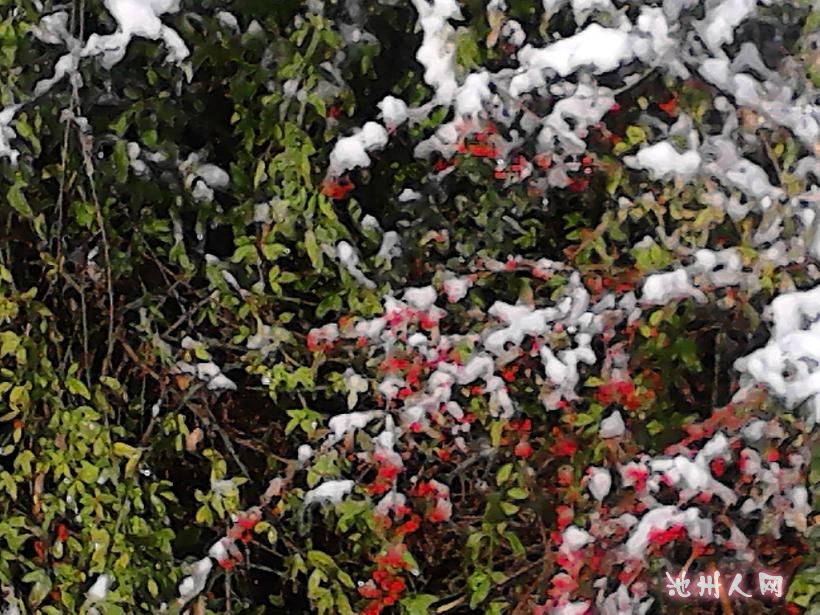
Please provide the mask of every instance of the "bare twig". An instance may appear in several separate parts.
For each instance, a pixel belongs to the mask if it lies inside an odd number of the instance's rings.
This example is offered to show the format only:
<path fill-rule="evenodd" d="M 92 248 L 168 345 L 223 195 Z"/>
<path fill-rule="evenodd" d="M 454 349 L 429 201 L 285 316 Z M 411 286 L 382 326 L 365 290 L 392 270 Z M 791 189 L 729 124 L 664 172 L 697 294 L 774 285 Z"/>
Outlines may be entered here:
<path fill-rule="evenodd" d="M 232 611 L 232 604 L 231 571 L 226 571 L 225 576 L 225 615 L 231 615 Z"/>
<path fill-rule="evenodd" d="M 217 431 L 221 437 L 228 451 L 243 474 L 249 481 L 254 482 L 244 463 L 241 461 L 236 452 L 232 442 L 226 432 L 219 424 L 215 416 L 209 406 L 205 405 L 206 410 L 211 420 L 213 426 Z"/>

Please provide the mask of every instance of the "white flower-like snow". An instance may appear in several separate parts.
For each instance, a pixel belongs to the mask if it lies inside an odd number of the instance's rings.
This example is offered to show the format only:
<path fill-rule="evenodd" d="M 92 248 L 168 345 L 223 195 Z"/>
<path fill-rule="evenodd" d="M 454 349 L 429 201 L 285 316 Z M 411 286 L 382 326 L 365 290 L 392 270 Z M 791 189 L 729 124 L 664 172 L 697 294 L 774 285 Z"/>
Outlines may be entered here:
<path fill-rule="evenodd" d="M 179 11 L 179 0 L 104 0 L 104 4 L 118 25 L 117 31 L 108 35 L 91 34 L 81 53 L 82 57 L 102 55 L 101 63 L 105 68 L 110 69 L 124 58 L 128 45 L 134 36 L 155 40 L 162 39 L 168 51 L 166 61 L 178 62 L 188 57 L 190 53 L 184 42 L 176 31 L 162 23 L 159 16 Z"/>
<path fill-rule="evenodd" d="M 330 443 L 338 442 L 348 434 L 354 432 L 358 429 L 362 429 L 373 420 L 380 417 L 383 413 L 377 410 L 371 411 L 354 412 L 337 415 L 331 418 L 328 424 L 333 433 L 329 438 Z"/>
<path fill-rule="evenodd" d="M 645 557 L 651 532 L 658 530 L 665 530 L 675 525 L 682 525 L 686 528 L 691 539 L 700 540 L 708 544 L 712 541 L 712 522 L 708 519 L 701 519 L 699 510 L 693 507 L 682 511 L 675 506 L 662 506 L 651 510 L 644 515 L 628 539 L 625 546 L 627 555 L 632 558 L 641 559 Z"/>
<path fill-rule="evenodd" d="M 691 297 L 704 304 L 707 300 L 703 292 L 693 286 L 685 269 L 676 269 L 675 271 L 650 275 L 644 281 L 641 298 L 644 302 L 663 306 L 671 301 L 679 300 Z"/>
<path fill-rule="evenodd" d="M 305 494 L 304 501 L 304 506 L 308 507 L 313 504 L 329 502 L 330 503 L 338 503 L 351 492 L 354 486 L 354 480 L 335 480 L 327 481 L 315 488 L 310 490 Z"/>
<path fill-rule="evenodd" d="M 178 587 L 179 595 L 179 602 L 184 605 L 204 590 L 209 575 L 212 569 L 213 565 L 211 558 L 207 556 L 190 565 L 190 576 L 185 577 Z"/>
<path fill-rule="evenodd" d="M 601 421 L 599 429 L 599 436 L 604 439 L 609 438 L 614 438 L 619 437 L 625 433 L 625 425 L 622 417 L 619 411 L 616 410 L 607 418 Z"/>
<path fill-rule="evenodd" d="M 698 170 L 701 163 L 701 158 L 697 151 L 689 150 L 681 154 L 667 141 L 662 141 L 652 145 L 641 148 L 635 156 L 627 156 L 623 159 L 627 165 L 634 168 L 648 170 L 654 179 L 663 179 L 671 176 L 692 177 Z"/>
<path fill-rule="evenodd" d="M 385 125 L 389 130 L 394 130 L 402 124 L 408 119 L 408 111 L 406 103 L 401 99 L 391 96 L 387 96 L 376 105 L 379 109 Z"/>
<path fill-rule="evenodd" d="M 370 165 L 370 158 L 367 152 L 383 149 L 388 141 L 388 135 L 384 127 L 376 122 L 370 122 L 366 123 L 359 132 L 353 135 L 339 139 L 331 152 L 329 171 L 331 175 L 338 176 L 357 167 L 366 167 Z"/>
<path fill-rule="evenodd" d="M 778 296 L 768 309 L 773 322 L 772 335 L 767 345 L 736 361 L 734 367 L 745 376 L 745 380 L 763 383 L 784 400 L 787 405 L 792 408 L 807 400 L 811 400 L 813 422 L 820 422 L 820 328 L 820 286 L 807 291 L 790 293 Z"/>
<path fill-rule="evenodd" d="M 108 574 L 101 574 L 96 579 L 94 583 L 88 591 L 86 596 L 88 601 L 91 603 L 96 603 L 104 601 L 107 595 L 109 589 L 113 581 L 113 577 Z"/>
<path fill-rule="evenodd" d="M 612 478 L 610 472 L 604 468 L 592 467 L 588 469 L 589 477 L 587 486 L 590 492 L 596 500 L 601 501 L 607 496 L 610 491 L 612 484 Z"/>

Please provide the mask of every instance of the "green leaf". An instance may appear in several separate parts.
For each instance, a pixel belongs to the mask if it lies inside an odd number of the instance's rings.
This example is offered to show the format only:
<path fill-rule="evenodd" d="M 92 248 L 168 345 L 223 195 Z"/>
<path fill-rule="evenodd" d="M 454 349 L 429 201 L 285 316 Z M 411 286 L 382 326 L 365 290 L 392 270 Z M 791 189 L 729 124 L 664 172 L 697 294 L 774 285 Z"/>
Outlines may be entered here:
<path fill-rule="evenodd" d="M 75 221 L 80 225 L 86 228 L 90 228 L 93 225 L 95 217 L 95 212 L 93 206 L 89 203 L 81 201 L 73 201 L 70 207 L 71 212 Z"/>
<path fill-rule="evenodd" d="M 66 385 L 70 393 L 77 395 L 79 395 L 84 398 L 90 400 L 91 395 L 86 385 L 79 380 L 72 377 L 66 378 Z"/>
<path fill-rule="evenodd" d="M 29 593 L 28 602 L 35 607 L 42 602 L 52 589 L 52 583 L 48 573 L 44 570 L 33 570 L 21 578 L 24 583 L 34 583 Z"/>
<path fill-rule="evenodd" d="M 81 481 L 87 484 L 91 484 L 95 482 L 99 475 L 99 468 L 85 461 L 81 462 L 81 468 L 78 475 Z"/>
<path fill-rule="evenodd" d="M 197 510 L 195 517 L 195 521 L 199 524 L 204 525 L 210 525 L 213 521 L 213 514 L 210 508 L 206 503 Z"/>
<path fill-rule="evenodd" d="M 646 426 L 647 430 L 651 436 L 655 436 L 664 431 L 664 425 L 658 421 L 653 419 L 653 420 L 649 422 Z"/>
<path fill-rule="evenodd" d="M 7 191 L 7 199 L 14 209 L 21 215 L 26 218 L 33 218 L 33 212 L 25 196 L 22 191 L 21 184 L 15 184 Z"/>
<path fill-rule="evenodd" d="M 523 556 L 526 554 L 526 550 L 518 536 L 514 532 L 508 531 L 504 535 L 508 542 L 509 542 L 514 554 L 519 556 Z"/>
<path fill-rule="evenodd" d="M 350 575 L 342 570 L 338 570 L 336 574 L 337 579 L 345 586 L 351 589 L 355 588 L 355 584 L 353 580 Z"/>
<path fill-rule="evenodd" d="M 323 256 L 315 236 L 313 230 L 309 230 L 305 232 L 304 242 L 305 248 L 313 266 L 316 271 L 321 271 L 323 267 Z"/>
<path fill-rule="evenodd" d="M 140 451 L 136 448 L 123 442 L 115 442 L 112 447 L 114 455 L 120 457 L 131 458 Z"/>
<path fill-rule="evenodd" d="M 582 413 L 578 415 L 573 423 L 574 427 L 582 427 L 591 424 L 595 422 L 595 417 L 588 413 Z"/>
<path fill-rule="evenodd" d="M 129 157 L 127 151 L 127 146 L 125 140 L 121 139 L 115 143 L 113 155 L 116 169 L 116 179 L 118 183 L 122 183 L 127 182 L 129 165 Z"/>
<path fill-rule="evenodd" d="M 21 339 L 12 331 L 5 331 L 0 334 L 0 357 L 2 357 L 15 352 Z"/>
<path fill-rule="evenodd" d="M 494 448 L 497 448 L 500 444 L 503 431 L 505 425 L 505 421 L 497 420 L 492 423 L 490 430 L 491 439 L 491 443 Z"/>
<path fill-rule="evenodd" d="M 102 376 L 99 381 L 110 389 L 115 392 L 119 392 L 122 390 L 122 386 L 118 380 L 109 376 Z"/>
<path fill-rule="evenodd" d="M 17 385 L 13 387 L 9 396 L 9 402 L 13 409 L 20 411 L 24 411 L 28 409 L 30 402 L 29 392 L 27 387 L 21 385 Z"/>
<path fill-rule="evenodd" d="M 403 608 L 406 615 L 429 615 L 431 605 L 438 600 L 437 596 L 430 594 L 416 594 L 416 595 L 404 597 L 400 602 L 401 607 Z"/>
<path fill-rule="evenodd" d="M 470 593 L 470 608 L 474 609 L 487 598 L 491 589 L 491 580 L 488 575 L 481 571 L 475 571 L 468 579 L 468 586 Z"/>
<path fill-rule="evenodd" d="M 317 318 L 323 318 L 325 314 L 330 311 L 340 311 L 342 308 L 342 297 L 337 293 L 331 293 L 322 300 L 316 309 L 316 314 Z"/>
<path fill-rule="evenodd" d="M 520 510 L 518 506 L 508 502 L 500 502 L 500 506 L 504 513 L 509 516 L 514 514 Z"/>
<path fill-rule="evenodd" d="M 5 490 L 9 495 L 13 501 L 16 501 L 18 495 L 17 484 L 14 478 L 10 473 L 6 472 L 2 472 L 0 475 L 0 482 Z M 4 449 L 3 454 L 7 454 Z"/>
<path fill-rule="evenodd" d="M 507 463 L 500 468 L 497 474 L 496 479 L 498 485 L 500 486 L 504 484 L 510 477 L 512 473 L 513 469 L 513 463 Z"/>
<path fill-rule="evenodd" d="M 324 570 L 331 570 L 336 568 L 336 564 L 332 557 L 322 551 L 314 550 L 309 550 L 307 556 L 308 563 L 317 568 L 320 568 Z"/>
<path fill-rule="evenodd" d="M 252 244 L 247 244 L 237 247 L 231 258 L 231 262 L 236 263 L 247 262 L 245 263 L 255 264 L 258 260 L 258 253 L 255 245 L 251 243 Z"/>
<path fill-rule="evenodd" d="M 626 130 L 626 134 L 628 142 L 633 145 L 641 143 L 645 141 L 647 136 L 645 131 L 641 127 L 632 125 L 634 126 L 628 126 Z"/>
<path fill-rule="evenodd" d="M 265 171 L 266 165 L 264 160 L 260 159 L 257 163 L 253 181 L 253 186 L 255 190 L 258 186 L 268 177 Z"/>

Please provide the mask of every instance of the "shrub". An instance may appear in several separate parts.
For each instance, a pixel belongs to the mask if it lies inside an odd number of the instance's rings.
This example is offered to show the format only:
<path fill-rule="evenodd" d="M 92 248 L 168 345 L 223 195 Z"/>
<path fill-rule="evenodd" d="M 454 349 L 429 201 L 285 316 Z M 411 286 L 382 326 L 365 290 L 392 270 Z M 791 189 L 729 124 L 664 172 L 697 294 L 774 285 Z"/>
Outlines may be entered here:
<path fill-rule="evenodd" d="M 647 613 L 678 609 L 666 586 L 668 572 L 740 574 L 747 592 L 759 567 L 785 575 L 789 594 L 781 600 L 722 601 L 723 612 L 813 612 L 817 607 L 817 439 L 818 198 L 817 9 L 808 3 L 698 2 L 620 3 L 417 0 L 407 3 L 122 0 L 64 5 L 25 0 L 9 5 L 0 24 L 0 160 L 4 228 L 0 245 L 0 573 L 6 613 L 446 613 Z"/>

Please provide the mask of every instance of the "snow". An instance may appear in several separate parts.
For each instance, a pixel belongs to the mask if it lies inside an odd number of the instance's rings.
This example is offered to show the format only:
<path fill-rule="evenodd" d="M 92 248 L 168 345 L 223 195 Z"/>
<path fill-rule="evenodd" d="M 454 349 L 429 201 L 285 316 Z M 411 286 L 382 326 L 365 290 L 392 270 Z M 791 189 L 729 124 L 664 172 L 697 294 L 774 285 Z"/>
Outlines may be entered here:
<path fill-rule="evenodd" d="M 813 149 L 820 136 L 820 122 L 816 117 L 819 107 L 805 93 L 794 97 L 792 89 L 780 78 L 772 77 L 767 83 L 761 83 L 746 73 L 735 74 L 732 66 L 725 57 L 705 59 L 700 65 L 699 72 L 704 78 L 735 98 L 737 104 L 749 107 L 773 123 L 787 127 L 809 148 Z"/>
<path fill-rule="evenodd" d="M 719 53 L 722 45 L 734 41 L 734 31 L 741 22 L 753 13 L 758 0 L 725 0 L 707 12 L 701 32 L 704 40 L 714 54 Z"/>
<path fill-rule="evenodd" d="M 363 337 L 369 340 L 377 340 L 388 323 L 385 318 L 377 318 L 369 320 L 364 320 L 357 323 L 355 327 L 355 332 L 358 337 Z"/>
<path fill-rule="evenodd" d="M 645 615 L 649 610 L 654 602 L 652 597 L 644 599 L 636 590 L 637 582 L 632 586 L 635 593 L 631 594 L 626 585 L 621 584 L 615 592 L 611 594 L 604 600 L 602 606 L 600 601 L 603 593 L 603 588 L 599 594 L 600 615 Z M 601 577 L 605 582 L 607 577 Z"/>
<path fill-rule="evenodd" d="M 556 138 L 566 152 L 579 154 L 585 152 L 587 145 L 584 140 L 587 136 L 589 126 L 598 123 L 612 107 L 615 101 L 612 90 L 586 83 L 580 83 L 572 94 L 556 102 L 549 116 L 544 120 L 542 129 L 538 136 L 539 149 L 546 151 L 552 150 Z M 572 127 L 568 121 L 572 121 Z"/>
<path fill-rule="evenodd" d="M 225 27 L 238 33 L 240 30 L 238 21 L 236 17 L 231 13 L 227 11 L 221 10 L 216 13 L 215 16 L 220 24 Z"/>
<path fill-rule="evenodd" d="M 191 54 L 176 31 L 163 24 L 159 18 L 163 14 L 179 11 L 179 0 L 105 0 L 104 4 L 117 23 L 117 32 L 107 35 L 92 34 L 81 52 L 81 57 L 102 55 L 101 63 L 106 69 L 110 69 L 124 58 L 128 45 L 134 36 L 155 40 L 162 39 L 168 50 L 166 61 L 179 63 Z"/>
<path fill-rule="evenodd" d="M 387 516 L 390 511 L 406 506 L 406 496 L 395 491 L 390 491 L 382 498 L 376 506 L 376 512 L 380 515 Z"/>
<path fill-rule="evenodd" d="M 400 235 L 396 231 L 391 230 L 384 233 L 377 257 L 385 260 L 390 266 L 393 259 L 402 255 Z"/>
<path fill-rule="evenodd" d="M 237 385 L 223 374 L 220 368 L 214 362 L 207 362 L 199 363 L 195 366 L 183 361 L 178 361 L 175 366 L 175 370 L 179 373 L 184 373 L 194 375 L 201 380 L 207 383 L 208 390 L 236 390 Z"/>
<path fill-rule="evenodd" d="M 333 480 L 327 481 L 315 488 L 308 491 L 304 497 L 304 503 L 305 507 L 318 503 L 338 503 L 351 492 L 355 484 L 353 480 Z"/>
<path fill-rule="evenodd" d="M 700 464 L 696 463 L 681 455 L 674 457 L 674 469 L 679 476 L 683 478 L 690 488 L 699 491 L 704 491 L 709 487 L 711 480 L 711 476 L 707 468 Z M 653 468 L 655 467 L 653 462 Z"/>
<path fill-rule="evenodd" d="M 418 22 L 423 32 L 422 44 L 416 54 L 416 58 L 424 68 L 424 81 L 436 91 L 436 103 L 446 105 L 451 104 L 458 88 L 455 72 L 455 43 L 453 39 L 454 29 L 448 22 L 449 19 L 463 19 L 458 3 L 454 0 L 412 0 L 419 16 Z"/>
<path fill-rule="evenodd" d="M 329 173 L 335 177 L 358 167 L 368 167 L 371 161 L 368 152 L 384 148 L 388 141 L 387 130 L 381 125 L 372 121 L 367 123 L 355 134 L 338 140 L 330 155 Z"/>
<path fill-rule="evenodd" d="M 701 157 L 696 151 L 690 150 L 681 154 L 666 140 L 640 149 L 636 156 L 624 156 L 624 161 L 628 166 L 639 169 L 649 170 L 654 179 L 661 179 L 671 176 L 691 177 L 697 172 L 701 163 Z"/>
<path fill-rule="evenodd" d="M 422 311 L 428 311 L 435 303 L 437 296 L 436 290 L 431 286 L 416 288 L 410 288 L 406 289 L 403 296 L 403 300 L 415 309 Z"/>
<path fill-rule="evenodd" d="M 722 432 L 718 432 L 701 448 L 696 457 L 696 462 L 704 466 L 708 465 L 708 463 L 717 458 L 727 456 L 729 449 L 729 441 Z"/>
<path fill-rule="evenodd" d="M 75 54 L 68 53 L 59 58 L 54 67 L 54 76 L 38 81 L 35 85 L 33 93 L 35 97 L 39 97 L 51 90 L 53 86 L 59 82 L 68 74 L 74 74 L 78 67 L 78 58 Z"/>
<path fill-rule="evenodd" d="M 817 412 L 820 389 L 820 370 L 817 366 L 820 361 L 820 285 L 810 290 L 783 294 L 774 299 L 767 310 L 773 322 L 772 335 L 767 345 L 735 361 L 735 367 L 744 377 L 742 382 L 754 381 L 765 384 L 792 409 L 811 397 Z"/>
<path fill-rule="evenodd" d="M 215 543 L 211 547 L 208 552 L 209 556 L 218 562 L 224 560 L 228 559 L 228 552 L 222 540 L 220 540 Z"/>
<path fill-rule="evenodd" d="M 388 135 L 384 127 L 376 122 L 370 121 L 365 124 L 357 135 L 360 139 L 364 148 L 368 151 L 384 148 L 388 142 Z"/>
<path fill-rule="evenodd" d="M 19 105 L 11 105 L 4 108 L 0 112 L 0 161 L 4 158 L 8 158 L 12 166 L 16 166 L 19 155 L 19 152 L 10 146 L 10 140 L 16 137 L 16 132 L 9 126 L 19 108 Z"/>
<path fill-rule="evenodd" d="M 500 356 L 504 351 L 505 344 L 510 343 L 518 347 L 527 335 L 536 336 L 547 332 L 547 322 L 557 319 L 558 311 L 550 308 L 537 310 L 525 305 L 512 305 L 497 300 L 488 311 L 488 314 L 497 318 L 507 324 L 506 328 L 491 332 L 484 341 L 485 347 L 491 352 Z"/>
<path fill-rule="evenodd" d="M 614 438 L 619 437 L 625 433 L 625 425 L 622 417 L 619 411 L 616 410 L 607 418 L 601 421 L 599 431 L 599 436 L 604 439 L 609 438 Z"/>
<path fill-rule="evenodd" d="M 388 130 L 394 130 L 408 119 L 408 111 L 406 103 L 402 100 L 393 96 L 386 96 L 377 106 L 381 112 L 381 116 Z"/>
<path fill-rule="evenodd" d="M 363 272 L 358 268 L 359 259 L 358 255 L 352 246 L 346 241 L 341 241 L 337 244 L 336 251 L 336 255 L 339 261 L 347 270 L 350 274 L 358 283 L 367 288 L 375 288 L 376 284 L 365 276 Z"/>
<path fill-rule="evenodd" d="M 211 478 L 210 483 L 211 491 L 221 497 L 231 497 L 238 494 L 238 486 L 233 480 L 227 479 L 217 479 Z"/>
<path fill-rule="evenodd" d="M 91 603 L 101 602 L 105 600 L 109 589 L 113 581 L 113 577 L 108 574 L 102 574 L 97 576 L 95 581 L 87 593 L 87 600 Z"/>
<path fill-rule="evenodd" d="M 699 290 L 692 286 L 687 271 L 683 269 L 677 269 L 671 272 L 649 275 L 644 282 L 641 301 L 657 305 L 664 305 L 672 301 L 692 297 L 702 304 L 707 301 L 706 296 Z"/>
<path fill-rule="evenodd" d="M 22 615 L 18 605 L 18 600 L 15 598 L 13 589 L 7 586 L 4 590 L 5 596 L 2 611 L 0 611 L 0 615 Z"/>
<path fill-rule="evenodd" d="M 530 45 L 524 47 L 517 53 L 522 72 L 512 79 L 510 86 L 510 94 L 514 97 L 544 84 L 544 71 L 549 70 L 564 78 L 584 66 L 590 66 L 595 73 L 604 73 L 615 70 L 623 62 L 632 59 L 635 55 L 629 33 L 616 29 L 603 27 L 598 24 L 593 23 L 577 34 L 556 42 L 543 48 L 535 48 Z"/>
<path fill-rule="evenodd" d="M 444 280 L 443 289 L 447 296 L 448 303 L 457 303 L 466 296 L 472 284 L 472 280 L 468 277 L 463 277 L 459 278 L 454 277 Z"/>
<path fill-rule="evenodd" d="M 586 615 L 589 613 L 590 605 L 588 602 L 577 601 L 564 604 L 551 609 L 550 611 L 550 615 Z"/>
<path fill-rule="evenodd" d="M 759 441 L 763 436 L 766 425 L 765 421 L 757 419 L 745 426 L 742 431 L 743 437 L 747 440 L 753 442 Z"/>
<path fill-rule="evenodd" d="M 362 228 L 367 231 L 380 231 L 380 225 L 378 221 L 375 217 L 370 214 L 367 214 L 362 218 L 361 223 Z"/>
<path fill-rule="evenodd" d="M 615 13 L 615 8 L 611 0 L 572 0 L 572 8 L 574 17 L 576 24 L 583 24 L 593 12 L 598 11 L 610 13 Z"/>
<path fill-rule="evenodd" d="M 610 472 L 604 468 L 591 467 L 588 471 L 589 475 L 588 488 L 593 497 L 600 502 L 607 496 L 610 491 L 612 484 L 612 478 Z"/>
<path fill-rule="evenodd" d="M 807 527 L 807 519 L 813 510 L 809 502 L 809 498 L 808 491 L 805 486 L 800 485 L 796 487 L 789 489 L 786 496 L 792 507 L 784 512 L 784 521 L 787 526 L 796 528 L 800 531 L 805 532 Z"/>
<path fill-rule="evenodd" d="M 747 277 L 742 274 L 743 260 L 742 256 L 736 248 L 728 248 L 716 251 L 705 249 L 700 249 L 695 254 L 695 263 L 690 270 L 704 273 L 710 284 L 719 287 L 743 284 Z M 757 277 L 752 274 L 753 279 Z"/>
<path fill-rule="evenodd" d="M 565 548 L 571 551 L 577 551 L 593 541 L 593 537 L 586 531 L 574 526 L 570 526 L 563 532 L 562 539 L 562 548 Z"/>
<path fill-rule="evenodd" d="M 513 19 L 508 19 L 505 22 L 501 30 L 501 36 L 510 44 L 517 48 L 523 45 L 526 40 L 526 34 L 523 28 L 519 22 Z"/>
<path fill-rule="evenodd" d="M 669 25 L 663 13 L 663 9 L 655 7 L 643 6 L 637 22 L 638 29 L 651 37 L 652 41 L 652 51 L 657 57 L 661 57 L 670 49 L 674 46 L 674 42 L 669 36 Z"/>
<path fill-rule="evenodd" d="M 399 202 L 405 203 L 420 199 L 423 195 L 416 191 L 409 188 L 404 188 L 398 197 Z"/>
<path fill-rule="evenodd" d="M 468 384 L 478 379 L 482 379 L 486 382 L 492 378 L 495 371 L 495 364 L 492 358 L 485 354 L 478 354 L 472 358 L 463 366 L 458 366 L 454 372 L 459 384 Z M 443 370 L 450 367 L 450 364 L 442 364 L 439 369 Z"/>
<path fill-rule="evenodd" d="M 682 525 L 686 527 L 691 539 L 700 540 L 710 544 L 712 537 L 712 522 L 708 519 L 701 519 L 699 510 L 693 507 L 682 511 L 675 506 L 660 506 L 647 512 L 640 520 L 637 527 L 633 531 L 625 545 L 626 552 L 629 557 L 642 560 L 645 556 L 649 542 L 649 536 L 655 530 L 665 530 L 674 525 Z"/>
<path fill-rule="evenodd" d="M 484 104 L 492 95 L 489 88 L 490 78 L 490 74 L 483 70 L 482 72 L 469 74 L 455 99 L 455 109 L 457 114 L 464 117 L 476 117 L 483 110 Z"/>
<path fill-rule="evenodd" d="M 71 37 L 68 31 L 68 13 L 65 11 L 58 11 L 42 17 L 38 25 L 32 28 L 32 32 L 37 39 L 47 44 L 58 45 L 70 39 Z"/>
<path fill-rule="evenodd" d="M 773 339 L 782 340 L 788 335 L 801 329 L 804 321 L 817 319 L 820 315 L 820 285 L 810 290 L 780 295 L 774 299 L 771 305 L 771 313 L 773 324 Z"/>
<path fill-rule="evenodd" d="M 331 443 L 336 442 L 358 429 L 363 429 L 368 423 L 382 415 L 381 411 L 365 411 L 361 412 L 355 412 L 342 414 L 332 417 L 329 422 L 329 427 L 333 433 L 333 437 L 329 439 Z"/>
<path fill-rule="evenodd" d="M 348 409 L 352 410 L 358 402 L 358 397 L 359 393 L 365 393 L 368 389 L 368 384 L 367 380 L 352 370 L 352 368 L 348 368 L 344 375 L 344 379 L 348 392 L 347 401 Z"/>
<path fill-rule="evenodd" d="M 314 452 L 312 447 L 308 444 L 303 444 L 298 447 L 297 452 L 297 459 L 299 463 L 304 465 L 313 455 Z"/>
<path fill-rule="evenodd" d="M 225 189 L 229 186 L 230 180 L 229 174 L 223 169 L 213 164 L 207 163 L 197 166 L 195 169 L 195 174 L 206 182 L 211 188 Z"/>
<path fill-rule="evenodd" d="M 179 602 L 184 605 L 204 590 L 209 575 L 212 569 L 213 565 L 211 558 L 206 556 L 193 564 L 189 570 L 190 576 L 185 577 L 178 587 L 179 595 Z"/>
<path fill-rule="evenodd" d="M 223 374 L 219 374 L 209 381 L 207 387 L 210 390 L 237 390 L 237 385 L 231 380 Z"/>

